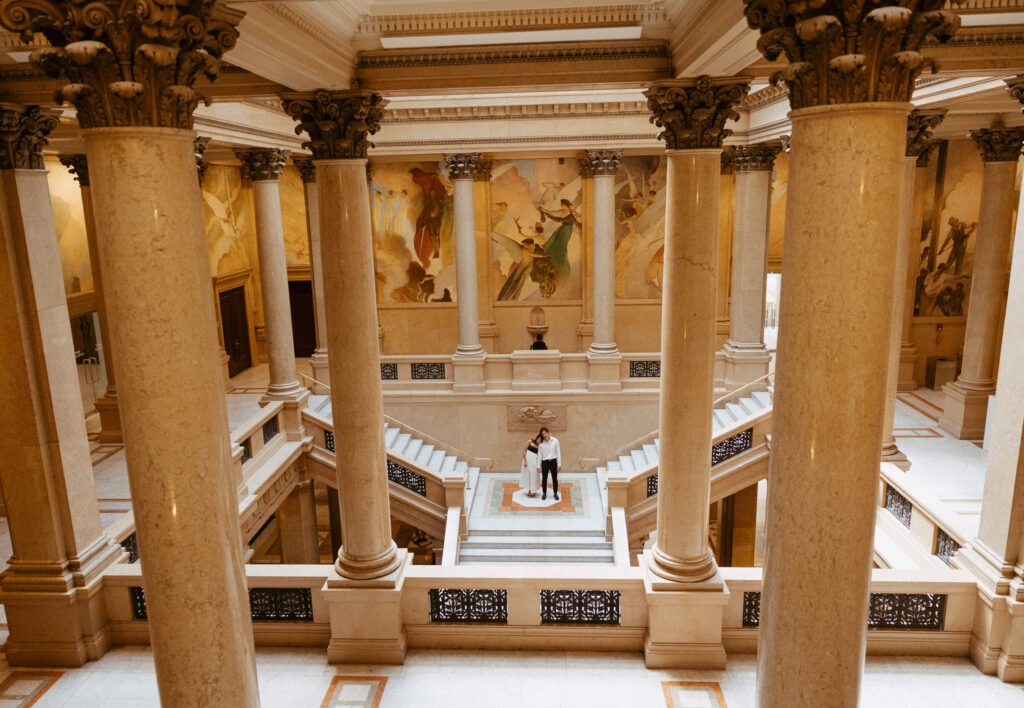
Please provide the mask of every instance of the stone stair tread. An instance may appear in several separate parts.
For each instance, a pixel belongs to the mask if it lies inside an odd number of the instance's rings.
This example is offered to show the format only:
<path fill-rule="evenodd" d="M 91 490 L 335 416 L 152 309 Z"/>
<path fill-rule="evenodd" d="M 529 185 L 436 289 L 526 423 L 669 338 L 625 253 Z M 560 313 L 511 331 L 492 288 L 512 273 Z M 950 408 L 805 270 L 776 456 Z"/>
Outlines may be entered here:
<path fill-rule="evenodd" d="M 726 414 L 720 409 L 712 409 L 713 425 L 713 431 L 716 432 L 726 427 Z"/>
<path fill-rule="evenodd" d="M 442 450 L 433 450 L 430 458 L 426 466 L 427 470 L 434 474 L 438 474 L 445 459 L 445 452 Z"/>
<path fill-rule="evenodd" d="M 455 468 L 455 472 L 462 474 L 465 474 L 469 468 L 468 463 L 464 460 L 458 458 Z"/>
<path fill-rule="evenodd" d="M 621 464 L 616 460 L 609 460 L 607 467 L 608 471 L 621 472 L 622 470 Z"/>
<path fill-rule="evenodd" d="M 393 453 L 402 455 L 411 438 L 411 434 L 402 432 L 397 437 L 394 444 L 390 449 Z"/>
<path fill-rule="evenodd" d="M 630 452 L 633 462 L 634 468 L 638 470 L 644 469 L 650 466 L 643 449 L 635 449 Z"/>
<path fill-rule="evenodd" d="M 643 447 L 646 458 L 649 464 L 653 466 L 657 464 L 660 458 L 659 451 L 653 444 L 644 444 Z"/>
<path fill-rule="evenodd" d="M 757 412 L 758 409 L 756 405 L 752 403 L 752 399 L 748 397 L 741 397 L 736 403 L 741 408 L 742 408 L 746 415 L 749 416 Z"/>
<path fill-rule="evenodd" d="M 570 553 L 566 553 L 565 549 L 522 548 L 511 549 L 469 548 L 461 547 L 458 560 L 481 560 L 485 558 L 498 562 L 517 561 L 521 562 L 526 560 L 544 562 L 591 562 L 607 559 L 610 563 L 613 555 L 611 550 L 572 549 Z"/>
<path fill-rule="evenodd" d="M 420 448 L 415 458 L 412 458 L 417 464 L 422 467 L 428 464 L 434 451 L 434 446 L 429 444 L 423 444 Z"/>
<path fill-rule="evenodd" d="M 401 432 L 399 428 L 389 426 L 385 423 L 385 444 L 386 448 L 391 448 L 395 440 Z"/>
<path fill-rule="evenodd" d="M 725 409 L 734 419 L 736 423 L 747 417 L 742 407 L 735 403 L 726 403 Z"/>
<path fill-rule="evenodd" d="M 559 536 L 555 535 L 543 536 L 476 536 L 471 533 L 468 539 L 461 543 L 460 549 L 475 548 L 504 549 L 542 548 L 554 549 L 559 548 L 590 548 L 596 550 L 610 550 L 612 546 L 611 541 L 606 541 L 604 535 L 591 537 L 577 536 Z"/>
<path fill-rule="evenodd" d="M 423 440 L 416 438 L 412 438 L 402 454 L 408 459 L 413 461 L 417 460 L 420 450 L 423 446 Z"/>
<path fill-rule="evenodd" d="M 752 398 L 758 402 L 762 410 L 767 409 L 771 404 L 771 395 L 766 391 L 757 391 L 752 393 Z"/>
<path fill-rule="evenodd" d="M 619 460 L 622 470 L 627 473 L 633 473 L 635 470 L 632 460 L 631 456 L 625 455 L 620 455 Z"/>
<path fill-rule="evenodd" d="M 457 458 L 452 455 L 446 455 L 440 468 L 439 476 L 443 477 L 451 473 L 455 468 Z"/>
<path fill-rule="evenodd" d="M 479 559 L 459 559 L 459 565 L 518 565 L 518 566 L 539 564 L 543 565 L 554 564 L 570 564 L 574 566 L 593 567 L 606 567 L 615 563 L 612 557 L 603 562 L 590 559 L 577 559 L 569 557 L 556 557 L 547 558 L 527 558 L 510 561 L 495 560 L 487 557 Z"/>
<path fill-rule="evenodd" d="M 538 531 L 530 529 L 478 529 L 474 528 L 470 530 L 470 538 L 502 536 L 523 537 L 533 537 L 537 536 Z M 547 535 L 553 535 L 557 534 L 560 537 L 585 537 L 605 539 L 605 531 L 603 527 L 602 528 L 582 529 L 569 529 L 553 531 Z"/>

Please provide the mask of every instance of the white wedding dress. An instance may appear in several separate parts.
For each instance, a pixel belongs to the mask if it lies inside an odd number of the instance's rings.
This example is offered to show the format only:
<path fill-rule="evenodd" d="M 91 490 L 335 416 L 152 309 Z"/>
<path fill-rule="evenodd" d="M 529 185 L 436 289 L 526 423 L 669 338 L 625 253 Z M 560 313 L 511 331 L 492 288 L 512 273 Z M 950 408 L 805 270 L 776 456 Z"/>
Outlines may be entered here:
<path fill-rule="evenodd" d="M 520 481 L 519 483 L 521 488 L 529 493 L 536 493 L 540 487 L 540 474 L 539 470 L 540 462 L 538 453 L 534 453 L 527 449 L 526 454 L 526 460 L 521 469 Z"/>

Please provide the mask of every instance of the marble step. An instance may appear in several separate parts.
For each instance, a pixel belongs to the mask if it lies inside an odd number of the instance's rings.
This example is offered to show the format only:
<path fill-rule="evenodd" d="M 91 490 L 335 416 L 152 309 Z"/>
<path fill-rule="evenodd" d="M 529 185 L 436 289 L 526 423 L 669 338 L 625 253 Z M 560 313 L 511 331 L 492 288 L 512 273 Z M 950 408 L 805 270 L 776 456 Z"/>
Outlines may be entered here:
<path fill-rule="evenodd" d="M 562 549 L 528 548 L 484 549 L 462 548 L 459 555 L 459 563 L 515 563 L 519 564 L 528 563 L 590 563 L 613 564 L 613 553 L 611 549 L 601 550 L 578 549 L 569 551 Z"/>
<path fill-rule="evenodd" d="M 470 538 L 476 538 L 486 536 L 492 537 L 496 536 L 533 537 L 538 536 L 538 529 L 476 529 L 472 528 L 469 530 Z M 562 530 L 560 529 L 556 532 L 558 537 L 563 538 L 568 536 L 577 537 L 587 537 L 605 539 L 605 530 L 592 528 L 590 529 L 572 529 Z M 541 530 L 539 533 L 543 535 L 545 531 Z M 549 530 L 548 535 L 553 534 Z"/>
<path fill-rule="evenodd" d="M 468 539 L 460 544 L 460 550 L 473 549 L 525 549 L 530 548 L 611 550 L 612 542 L 605 539 L 604 535 L 590 537 L 576 536 L 535 536 L 531 537 L 521 536 L 487 536 L 479 537 L 471 533 Z"/>

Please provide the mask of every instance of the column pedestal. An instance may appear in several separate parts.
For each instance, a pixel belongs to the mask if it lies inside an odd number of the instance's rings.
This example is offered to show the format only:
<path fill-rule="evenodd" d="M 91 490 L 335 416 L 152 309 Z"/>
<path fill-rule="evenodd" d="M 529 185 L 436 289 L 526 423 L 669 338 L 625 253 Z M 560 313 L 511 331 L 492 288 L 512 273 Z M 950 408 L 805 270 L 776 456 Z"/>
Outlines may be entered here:
<path fill-rule="evenodd" d="M 483 392 L 486 388 L 484 370 L 486 359 L 486 355 L 482 347 L 480 352 L 476 354 L 462 354 L 457 352 L 452 359 L 454 381 L 452 390 L 460 392 Z"/>
<path fill-rule="evenodd" d="M 973 440 L 981 440 L 984 436 L 989 398 L 997 392 L 995 386 L 984 386 L 976 388 L 969 388 L 959 379 L 954 382 L 946 384 L 943 388 L 944 398 L 943 414 L 939 424 L 945 430 L 960 439 Z"/>
<path fill-rule="evenodd" d="M 323 599 L 329 609 L 331 628 L 331 639 L 326 653 L 330 664 L 404 664 L 408 647 L 402 615 L 401 600 L 406 569 L 412 562 L 412 558 L 404 548 L 396 552 L 399 564 L 396 570 L 382 577 L 371 580 L 352 581 L 336 574 L 329 577 L 322 590 Z"/>
<path fill-rule="evenodd" d="M 730 391 L 737 389 L 768 374 L 771 355 L 768 349 L 764 344 L 738 342 L 728 339 L 722 349 L 725 359 L 725 388 Z"/>
<path fill-rule="evenodd" d="M 905 342 L 901 344 L 899 364 L 897 391 L 912 391 L 919 387 L 915 374 L 916 365 L 919 357 L 919 349 L 912 343 L 909 344 Z"/>

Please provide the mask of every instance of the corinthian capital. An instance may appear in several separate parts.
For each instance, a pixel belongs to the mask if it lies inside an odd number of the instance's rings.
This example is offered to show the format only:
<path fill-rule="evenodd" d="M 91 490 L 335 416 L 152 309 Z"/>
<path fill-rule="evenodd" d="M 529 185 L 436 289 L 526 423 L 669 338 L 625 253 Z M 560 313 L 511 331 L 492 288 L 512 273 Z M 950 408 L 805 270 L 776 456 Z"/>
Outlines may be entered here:
<path fill-rule="evenodd" d="M 462 179 L 474 179 L 483 161 L 481 153 L 461 153 L 457 154 L 444 155 L 443 159 L 448 172 L 449 178 L 453 180 Z M 486 161 L 487 169 L 489 171 L 490 162 Z"/>
<path fill-rule="evenodd" d="M 212 80 L 218 75 L 222 53 L 234 46 L 238 34 L 235 28 L 243 13 L 228 9 L 218 0 L 91 0 L 47 1 L 35 0 L 0 0 L 0 24 L 29 41 L 37 31 L 52 45 L 34 50 L 30 60 L 49 76 L 70 82 L 56 92 L 58 103 L 70 102 L 75 106 L 81 127 L 144 126 L 191 128 L 193 111 L 203 97 L 192 87 L 200 72 Z"/>
<path fill-rule="evenodd" d="M 212 138 L 200 136 L 194 140 L 194 150 L 199 182 L 201 186 L 208 167 L 208 163 L 205 157 L 205 152 Z"/>
<path fill-rule="evenodd" d="M 379 94 L 369 91 L 329 91 L 321 89 L 314 92 L 282 95 L 284 110 L 300 123 L 295 133 L 306 132 L 310 139 L 302 145 L 311 151 L 315 160 L 365 158 L 370 147 L 369 136 L 377 132 L 387 101 Z"/>
<path fill-rule="evenodd" d="M 316 172 L 313 160 L 310 158 L 294 157 L 293 162 L 294 166 L 299 170 L 303 183 L 307 184 L 316 182 Z"/>
<path fill-rule="evenodd" d="M 731 151 L 732 168 L 737 172 L 772 171 L 776 156 L 783 150 L 782 141 L 742 146 L 734 146 Z"/>
<path fill-rule="evenodd" d="M 922 110 L 914 109 L 908 117 L 906 152 L 906 157 L 917 157 L 917 167 L 926 167 L 931 154 L 939 144 L 931 138 L 931 132 L 943 121 L 948 109 L 934 109 Z"/>
<path fill-rule="evenodd" d="M 67 168 L 69 172 L 79 183 L 81 187 L 90 187 L 87 157 L 85 154 L 74 154 L 72 155 L 63 155 L 59 157 L 60 163 Z"/>
<path fill-rule="evenodd" d="M 918 51 L 927 39 L 947 41 L 960 26 L 959 16 L 943 9 L 944 0 L 744 0 L 746 17 L 750 27 L 761 32 L 757 48 L 771 62 L 784 55 L 790 64 L 772 76 L 772 83 L 786 82 L 793 109 L 834 104 L 893 101 L 906 103 L 910 100 L 916 78 L 927 68 L 934 70 L 934 63 Z"/>
<path fill-rule="evenodd" d="M 245 151 L 235 151 L 235 155 L 241 163 L 243 176 L 251 181 L 276 181 L 283 170 L 289 153 L 289 150 L 264 148 Z"/>
<path fill-rule="evenodd" d="M 615 176 L 621 163 L 622 154 L 622 150 L 615 150 L 605 149 L 603 150 L 588 150 L 586 160 L 590 168 L 590 172 L 592 176 Z"/>
<path fill-rule="evenodd" d="M 727 121 L 740 118 L 734 107 L 747 95 L 751 79 L 747 77 L 714 78 L 707 75 L 693 79 L 662 80 L 649 84 L 645 94 L 651 114 L 651 122 L 664 129 L 658 136 L 671 149 L 722 148 L 723 140 L 733 132 L 724 127 Z"/>
<path fill-rule="evenodd" d="M 971 136 L 976 143 L 981 153 L 984 162 L 1016 162 L 1021 154 L 1022 144 L 1024 144 L 1024 126 L 1014 128 L 984 129 L 972 131 Z"/>
<path fill-rule="evenodd" d="M 58 124 L 61 111 L 32 106 L 7 103 L 0 103 L 0 169 L 44 169 L 42 149 L 48 142 L 48 135 Z"/>

